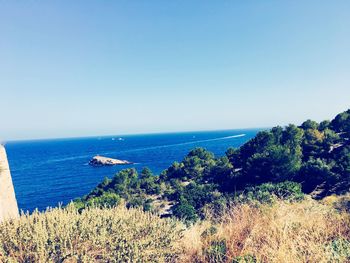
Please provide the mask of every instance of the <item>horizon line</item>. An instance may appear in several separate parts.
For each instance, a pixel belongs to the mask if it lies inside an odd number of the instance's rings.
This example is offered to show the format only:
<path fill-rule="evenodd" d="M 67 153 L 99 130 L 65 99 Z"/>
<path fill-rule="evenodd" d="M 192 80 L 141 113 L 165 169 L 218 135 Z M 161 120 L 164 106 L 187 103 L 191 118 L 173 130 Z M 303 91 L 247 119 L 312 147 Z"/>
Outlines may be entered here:
<path fill-rule="evenodd" d="M 218 131 L 216 132 L 225 131 L 229 131 L 250 130 L 260 130 L 269 129 L 272 127 L 250 127 L 246 128 L 219 129 L 197 130 L 187 130 L 175 131 L 153 132 L 147 132 L 114 134 L 94 135 L 73 136 L 61 137 L 32 138 L 24 139 L 16 139 L 4 140 L 0 140 L 0 144 L 4 145 L 5 147 L 6 143 L 32 141 L 38 141 L 59 140 L 82 139 L 85 138 L 100 138 L 98 137 L 105 138 L 112 137 L 117 136 L 115 137 L 130 136 L 148 135 L 167 134 L 185 133 L 198 132 L 213 132 Z"/>

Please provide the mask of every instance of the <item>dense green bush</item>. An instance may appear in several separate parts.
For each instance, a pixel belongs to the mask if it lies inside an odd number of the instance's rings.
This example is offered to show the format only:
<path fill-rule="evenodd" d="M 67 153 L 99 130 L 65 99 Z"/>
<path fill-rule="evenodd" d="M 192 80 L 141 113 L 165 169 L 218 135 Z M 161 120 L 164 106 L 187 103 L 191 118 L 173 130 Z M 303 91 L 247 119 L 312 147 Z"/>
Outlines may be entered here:
<path fill-rule="evenodd" d="M 108 192 L 103 192 L 101 196 L 91 198 L 89 199 L 85 202 L 80 199 L 77 199 L 74 203 L 76 207 L 80 210 L 87 207 L 114 207 L 120 204 L 121 200 L 120 196 L 114 193 Z"/>
<path fill-rule="evenodd" d="M 187 222 L 193 222 L 197 221 L 198 217 L 195 208 L 184 199 L 180 199 L 180 200 L 173 208 L 173 215 Z"/>
<path fill-rule="evenodd" d="M 240 201 L 245 201 L 252 202 L 257 201 L 263 203 L 269 203 L 273 202 L 276 198 L 285 200 L 294 201 L 301 201 L 304 197 L 300 184 L 295 182 L 286 181 L 281 183 L 274 184 L 270 183 L 266 183 L 258 186 L 252 187 L 247 188 L 245 191 L 239 198 Z"/>
<path fill-rule="evenodd" d="M 332 120 L 331 125 L 334 130 L 338 132 L 345 132 L 349 133 L 350 131 L 350 109 L 340 114 L 339 114 Z"/>

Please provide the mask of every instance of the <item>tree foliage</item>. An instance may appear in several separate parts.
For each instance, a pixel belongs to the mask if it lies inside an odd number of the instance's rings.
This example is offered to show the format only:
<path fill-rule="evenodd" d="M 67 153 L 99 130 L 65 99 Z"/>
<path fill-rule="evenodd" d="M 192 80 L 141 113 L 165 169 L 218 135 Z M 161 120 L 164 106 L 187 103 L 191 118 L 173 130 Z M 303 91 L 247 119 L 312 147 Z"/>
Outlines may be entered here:
<path fill-rule="evenodd" d="M 124 200 L 128 207 L 141 207 L 145 210 L 154 210 L 156 205 L 161 207 L 170 206 L 174 216 L 188 220 L 195 220 L 204 215 L 204 209 L 210 204 L 220 207 L 230 200 L 240 197 L 240 201 L 255 199 L 262 202 L 268 200 L 273 196 L 295 201 L 302 195 L 301 190 L 306 193 L 311 193 L 316 197 L 322 197 L 329 194 L 349 191 L 350 184 L 350 110 L 339 114 L 331 121 L 324 121 L 320 123 L 310 120 L 303 122 L 300 126 L 290 125 L 283 127 L 278 126 L 268 130 L 261 131 L 253 138 L 237 149 L 229 148 L 224 156 L 216 157 L 210 152 L 202 148 L 196 148 L 189 152 L 181 162 L 175 162 L 159 175 L 153 175 L 151 169 L 145 168 L 139 173 L 134 169 L 127 169 L 120 172 L 111 179 L 107 178 L 102 182 L 86 196 L 76 201 L 77 207 L 89 206 L 93 204 L 113 206 Z"/>

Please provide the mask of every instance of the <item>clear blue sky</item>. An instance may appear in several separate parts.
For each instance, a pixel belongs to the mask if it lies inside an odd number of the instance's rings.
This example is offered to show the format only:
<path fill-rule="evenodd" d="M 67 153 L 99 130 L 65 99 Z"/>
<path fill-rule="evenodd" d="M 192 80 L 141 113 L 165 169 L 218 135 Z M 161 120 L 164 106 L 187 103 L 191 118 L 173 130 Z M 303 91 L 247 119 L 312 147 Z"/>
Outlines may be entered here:
<path fill-rule="evenodd" d="M 299 123 L 308 117 L 318 121 L 331 118 L 337 113 L 350 107 L 350 1 L 193 1 L 189 0 L 149 1 L 9 1 L 0 1 L 0 139 L 40 138 L 192 130 L 207 130 L 270 126 Z"/>

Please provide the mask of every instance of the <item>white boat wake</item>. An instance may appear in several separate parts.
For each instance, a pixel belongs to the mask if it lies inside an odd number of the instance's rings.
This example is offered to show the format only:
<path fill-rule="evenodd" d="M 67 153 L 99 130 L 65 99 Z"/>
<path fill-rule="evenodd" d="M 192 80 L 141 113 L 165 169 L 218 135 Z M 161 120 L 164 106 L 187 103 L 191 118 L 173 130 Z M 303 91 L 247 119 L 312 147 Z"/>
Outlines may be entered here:
<path fill-rule="evenodd" d="M 199 143 L 215 141 L 225 140 L 237 138 L 246 136 L 246 134 L 239 134 L 237 135 L 228 136 L 210 139 L 192 141 L 180 143 L 163 145 L 146 147 L 127 150 L 115 151 L 111 151 L 101 152 L 101 154 L 106 155 L 111 155 L 120 153 L 139 152 L 137 151 L 152 150 L 166 148 L 174 147 L 178 146 L 195 144 Z M 63 158 L 53 159 L 46 161 L 40 164 L 54 163 L 57 162 L 68 161 L 78 159 L 86 159 L 91 157 L 91 154 L 87 155 L 85 155 L 75 156 Z"/>
<path fill-rule="evenodd" d="M 119 152 L 134 152 L 146 150 L 150 150 L 157 149 L 166 148 L 184 145 L 188 145 L 200 143 L 205 142 L 217 141 L 222 140 L 232 139 L 246 136 L 246 134 L 237 134 L 239 135 L 234 135 L 230 136 L 215 138 L 211 139 L 199 140 L 187 142 L 180 143 L 174 144 L 161 145 L 157 146 L 153 146 L 141 148 L 133 149 L 122 151 Z M 107 152 L 103 154 L 112 154 L 116 152 L 114 152 Z"/>

